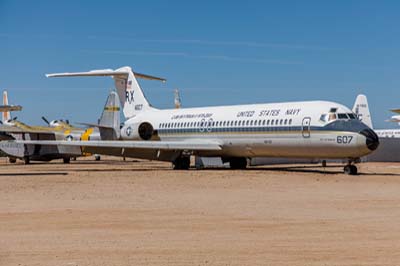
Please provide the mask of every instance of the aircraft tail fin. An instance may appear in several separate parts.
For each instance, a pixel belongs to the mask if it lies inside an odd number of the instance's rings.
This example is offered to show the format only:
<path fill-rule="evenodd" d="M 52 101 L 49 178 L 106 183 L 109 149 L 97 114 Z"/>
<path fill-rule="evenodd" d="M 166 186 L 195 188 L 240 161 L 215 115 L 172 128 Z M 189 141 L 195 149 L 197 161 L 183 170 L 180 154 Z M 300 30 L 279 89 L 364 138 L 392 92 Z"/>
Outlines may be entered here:
<path fill-rule="evenodd" d="M 358 115 L 358 118 L 365 124 L 371 128 L 373 128 L 372 120 L 371 117 L 368 103 L 367 98 L 365 95 L 361 94 L 357 96 L 353 109 L 353 112 Z"/>
<path fill-rule="evenodd" d="M 118 95 L 115 91 L 111 91 L 107 99 L 102 113 L 100 118 L 98 122 L 98 126 L 102 140 L 114 140 L 119 139 L 120 135 L 120 100 Z"/>
<path fill-rule="evenodd" d="M 164 82 L 166 81 L 165 79 L 143 74 L 132 71 L 131 67 L 126 66 L 115 70 L 109 69 L 99 70 L 95 70 L 87 72 L 65 73 L 47 74 L 46 77 L 70 77 L 93 76 L 109 76 L 113 77 L 119 98 L 123 107 L 123 112 L 124 116 L 128 119 L 135 116 L 141 112 L 154 108 L 149 104 L 141 88 L 138 83 L 136 78 L 139 78 L 151 80 L 156 80 Z"/>
<path fill-rule="evenodd" d="M 175 89 L 174 92 L 174 104 L 176 109 L 177 109 L 181 108 L 181 99 L 180 94 L 178 89 Z"/>
<path fill-rule="evenodd" d="M 2 121 L 5 122 L 11 119 L 11 112 L 9 111 L 7 111 L 2 113 Z M 8 106 L 9 105 L 8 102 L 8 94 L 6 90 L 4 90 L 3 93 L 3 104 L 4 106 Z"/>

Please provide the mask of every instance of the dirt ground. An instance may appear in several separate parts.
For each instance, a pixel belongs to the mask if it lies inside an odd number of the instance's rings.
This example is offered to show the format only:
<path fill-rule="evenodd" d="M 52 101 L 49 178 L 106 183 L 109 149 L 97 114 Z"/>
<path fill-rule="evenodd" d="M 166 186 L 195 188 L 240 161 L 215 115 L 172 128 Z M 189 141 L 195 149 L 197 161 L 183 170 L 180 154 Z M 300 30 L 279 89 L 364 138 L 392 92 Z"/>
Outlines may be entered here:
<path fill-rule="evenodd" d="M 67 265 L 303 265 L 400 265 L 400 164 L 387 163 L 383 164 L 369 163 L 360 165 L 359 169 L 362 174 L 358 176 L 347 176 L 341 173 L 343 168 L 323 168 L 271 166 L 240 171 L 219 169 L 205 170 L 173 171 L 167 163 L 128 160 L 124 162 L 116 158 L 109 158 L 101 162 L 82 160 L 66 165 L 59 162 L 10 165 L 0 158 L 0 265 Z"/>

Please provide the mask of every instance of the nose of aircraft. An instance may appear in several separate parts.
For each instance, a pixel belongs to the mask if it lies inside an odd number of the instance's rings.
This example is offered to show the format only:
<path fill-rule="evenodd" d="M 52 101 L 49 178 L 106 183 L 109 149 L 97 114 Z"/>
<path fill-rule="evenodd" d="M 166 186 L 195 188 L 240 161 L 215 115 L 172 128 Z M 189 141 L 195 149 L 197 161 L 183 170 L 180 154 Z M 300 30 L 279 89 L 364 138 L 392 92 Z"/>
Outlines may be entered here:
<path fill-rule="evenodd" d="M 366 137 L 366 146 L 367 146 L 369 150 L 373 151 L 377 149 L 379 145 L 379 138 L 375 132 L 371 129 L 367 128 L 369 129 L 365 129 L 359 132 L 362 135 Z"/>

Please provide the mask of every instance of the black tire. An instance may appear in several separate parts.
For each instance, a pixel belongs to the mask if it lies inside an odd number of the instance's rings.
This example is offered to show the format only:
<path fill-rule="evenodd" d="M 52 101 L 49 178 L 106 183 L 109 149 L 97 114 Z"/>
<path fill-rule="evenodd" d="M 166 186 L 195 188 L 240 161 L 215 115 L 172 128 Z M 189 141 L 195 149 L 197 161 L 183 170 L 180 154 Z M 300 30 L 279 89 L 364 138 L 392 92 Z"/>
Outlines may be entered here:
<path fill-rule="evenodd" d="M 174 161 L 173 165 L 174 165 L 173 169 L 176 170 L 188 170 L 190 167 L 190 157 L 179 157 Z"/>
<path fill-rule="evenodd" d="M 66 158 L 63 158 L 63 163 L 65 164 L 69 164 L 70 162 L 70 157 Z"/>
<path fill-rule="evenodd" d="M 232 169 L 246 169 L 247 165 L 247 159 L 245 158 L 232 158 L 229 162 L 231 170 Z"/>
<path fill-rule="evenodd" d="M 30 158 L 27 156 L 26 156 L 23 158 L 24 164 L 28 165 L 26 164 L 30 164 Z"/>
<path fill-rule="evenodd" d="M 95 161 L 100 161 L 101 160 L 101 156 L 99 155 L 95 155 Z"/>
<path fill-rule="evenodd" d="M 12 164 L 16 163 L 17 159 L 13 157 L 9 157 L 8 159 L 10 164 L 11 162 Z"/>
<path fill-rule="evenodd" d="M 358 174 L 358 170 L 356 166 L 354 165 L 346 165 L 344 168 L 344 173 L 348 175 L 356 175 Z"/>

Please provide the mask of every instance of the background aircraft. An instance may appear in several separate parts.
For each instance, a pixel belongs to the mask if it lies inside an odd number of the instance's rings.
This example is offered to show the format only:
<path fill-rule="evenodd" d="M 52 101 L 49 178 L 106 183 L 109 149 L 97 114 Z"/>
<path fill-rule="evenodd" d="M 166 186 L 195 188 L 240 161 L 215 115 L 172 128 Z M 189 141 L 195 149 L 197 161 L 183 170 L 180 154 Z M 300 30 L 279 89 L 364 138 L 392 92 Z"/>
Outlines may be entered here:
<path fill-rule="evenodd" d="M 353 110 L 358 116 L 362 122 L 363 122 L 371 128 L 373 128 L 370 111 L 367 98 L 366 96 L 361 94 L 357 96 L 355 104 L 353 108 Z M 400 138 L 400 129 L 373 129 L 380 138 Z M 396 115 L 391 117 L 391 119 L 386 121 L 395 122 L 400 122 L 400 115 Z M 394 109 L 390 111 L 392 111 L 396 113 L 400 113 L 400 109 Z"/>
<path fill-rule="evenodd" d="M 84 141 L 104 139 L 114 139 L 118 137 L 114 133 L 109 131 L 114 131 L 114 127 L 119 131 L 120 123 L 120 107 L 118 95 L 115 91 L 111 91 L 108 97 L 102 114 L 99 120 L 98 124 L 92 124 L 87 128 L 79 128 L 71 126 L 70 124 L 61 120 L 54 120 L 49 122 L 44 118 L 49 126 L 29 126 L 15 119 L 8 119 L 0 128 L 0 132 L 3 136 L 3 140 L 62 140 L 62 139 L 70 141 L 74 139 Z M 84 148 L 48 145 L 30 145 L 13 142 L 0 141 L 0 148 L 9 158 L 10 162 L 15 163 L 17 159 L 22 159 L 26 164 L 32 161 L 48 161 L 56 159 L 63 159 L 64 163 L 69 163 L 70 159 L 85 155 L 92 155 L 88 152 L 86 152 Z M 100 159 L 100 155 L 96 155 L 96 160 Z M 7 117 L 11 117 L 10 113 Z"/>
<path fill-rule="evenodd" d="M 362 156 L 369 154 L 379 146 L 379 140 L 374 131 L 360 121 L 350 109 L 338 103 L 321 101 L 297 102 L 210 107 L 161 110 L 152 107 L 146 99 L 136 79 L 141 78 L 164 81 L 164 79 L 133 72 L 130 67 L 123 67 L 115 70 L 109 69 L 84 72 L 51 74 L 47 77 L 100 76 L 110 76 L 114 78 L 126 120 L 120 132 L 121 139 L 126 141 L 94 141 L 90 142 L 74 141 L 27 141 L 22 143 L 27 143 L 75 146 L 83 146 L 94 153 L 107 154 L 156 160 L 172 161 L 175 169 L 188 169 L 190 165 L 190 155 L 219 157 L 228 162 L 233 169 L 242 169 L 246 167 L 248 158 L 259 157 L 317 158 L 326 159 L 335 158 L 349 160 L 343 171 L 349 174 L 357 174 L 357 169 L 354 164 Z"/>

